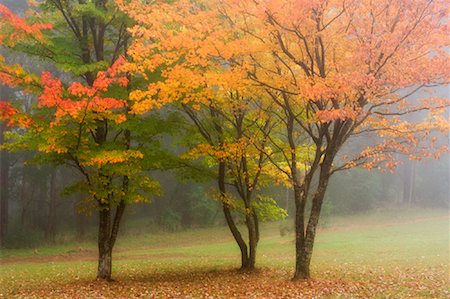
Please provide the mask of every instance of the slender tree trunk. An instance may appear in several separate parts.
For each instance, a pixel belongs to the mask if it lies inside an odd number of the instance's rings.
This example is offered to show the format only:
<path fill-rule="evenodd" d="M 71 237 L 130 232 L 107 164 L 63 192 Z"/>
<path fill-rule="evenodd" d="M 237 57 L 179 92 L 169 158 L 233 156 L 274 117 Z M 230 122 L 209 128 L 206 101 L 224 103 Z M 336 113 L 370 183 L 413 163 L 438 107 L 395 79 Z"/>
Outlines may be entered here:
<path fill-rule="evenodd" d="M 99 221 L 98 244 L 98 249 L 99 253 L 98 260 L 98 267 L 97 278 L 108 281 L 112 281 L 112 253 L 118 233 L 121 220 L 123 216 L 126 205 L 124 199 L 121 199 L 118 206 L 116 207 L 115 212 L 114 219 L 112 219 L 112 198 L 108 197 L 104 203 L 100 198 L 99 201 Z M 100 144 L 106 140 L 106 126 L 97 126 L 97 139 Z M 122 181 L 122 188 L 123 194 L 127 194 L 129 189 L 129 176 L 123 176 Z M 126 148 L 129 148 L 131 138 L 129 129 L 124 132 Z M 108 184 L 112 184 L 110 177 Z"/>
<path fill-rule="evenodd" d="M 9 197 L 8 199 L 9 183 L 9 156 L 7 151 L 0 150 L 0 155 L 0 247 L 4 245 L 4 241 L 7 234 L 8 228 L 8 215 L 9 217 L 8 209 Z M 0 144 L 4 144 L 4 133 L 6 129 L 6 126 L 3 122 L 0 126 Z"/>
<path fill-rule="evenodd" d="M 406 161 L 403 166 L 402 164 L 403 171 L 402 175 L 403 187 L 403 194 L 402 203 L 407 205 L 410 201 L 411 195 L 411 183 L 412 183 L 411 179 L 412 169 L 411 165 L 411 161 Z"/>
<path fill-rule="evenodd" d="M 260 238 L 260 236 L 259 221 L 256 210 L 253 207 L 253 216 L 255 223 L 256 239 L 257 242 L 259 242 Z"/>
<path fill-rule="evenodd" d="M 248 261 L 249 259 L 247 250 L 248 250 L 247 246 L 232 217 L 230 209 L 227 204 L 223 203 L 222 205 L 225 218 L 228 226 L 232 234 L 240 249 L 241 255 L 241 269 L 245 269 L 247 267 Z"/>
<path fill-rule="evenodd" d="M 307 226 L 306 237 L 300 247 L 300 252 L 298 252 L 296 256 L 299 258 L 296 264 L 296 269 L 294 279 L 310 279 L 310 267 L 317 227 L 319 219 L 321 207 L 322 205 L 323 195 L 315 196 L 313 200 L 316 201 L 316 204 L 313 203 L 311 210 L 310 218 Z"/>
<path fill-rule="evenodd" d="M 251 207 L 251 195 L 244 199 L 246 209 L 246 213 L 245 217 L 248 234 L 248 259 L 246 264 L 242 266 L 242 270 L 248 271 L 252 271 L 255 269 L 256 261 L 256 256 L 257 248 L 259 240 L 259 228 L 257 215 L 255 209 Z"/>
<path fill-rule="evenodd" d="M 22 229 L 23 227 L 24 229 L 27 224 L 27 217 L 28 213 L 29 205 L 32 199 L 34 191 L 30 192 L 27 180 L 26 179 L 25 173 L 26 169 L 22 168 L 21 183 L 20 197 L 21 209 L 21 213 L 20 222 Z"/>
<path fill-rule="evenodd" d="M 86 218 L 84 215 L 78 212 L 76 207 L 74 207 L 74 213 L 76 225 L 77 235 L 80 238 L 84 238 L 85 234 L 85 224 L 84 222 Z"/>
<path fill-rule="evenodd" d="M 249 261 L 248 250 L 247 246 L 233 219 L 229 206 L 226 202 L 222 201 L 222 206 L 224 215 L 228 226 L 232 234 L 240 249 L 241 253 L 241 269 L 245 269 Z M 218 172 L 218 184 L 220 193 L 222 197 L 226 196 L 225 177 L 225 173 L 226 165 L 224 162 L 220 162 Z"/>
<path fill-rule="evenodd" d="M 409 195 L 410 193 L 408 204 L 410 207 L 416 200 L 416 161 L 412 161 L 412 165 L 411 169 L 410 180 L 411 181 L 410 186 Z"/>
<path fill-rule="evenodd" d="M 310 276 L 309 265 L 305 261 L 305 257 L 304 253 L 305 249 L 305 212 L 306 194 L 302 193 L 300 188 L 294 186 L 294 197 L 296 205 L 295 229 L 296 243 L 296 263 L 295 270 L 294 279 L 308 279 Z"/>
<path fill-rule="evenodd" d="M 57 177 L 58 171 L 55 167 L 51 173 L 49 193 L 48 215 L 47 220 L 45 233 L 46 239 L 49 239 L 54 240 L 54 239 L 56 232 L 56 219 L 57 197 Z"/>

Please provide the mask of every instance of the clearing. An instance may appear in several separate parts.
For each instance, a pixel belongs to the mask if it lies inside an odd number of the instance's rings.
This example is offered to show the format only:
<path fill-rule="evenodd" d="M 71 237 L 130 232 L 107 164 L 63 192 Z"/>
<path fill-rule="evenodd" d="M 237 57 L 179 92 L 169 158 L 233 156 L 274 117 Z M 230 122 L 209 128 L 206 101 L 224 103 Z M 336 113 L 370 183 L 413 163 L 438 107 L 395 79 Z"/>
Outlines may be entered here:
<path fill-rule="evenodd" d="M 95 282 L 96 266 L 96 251 L 95 242 L 70 242 L 63 245 L 43 246 L 38 248 L 14 250 L 3 250 L 0 255 L 0 297 L 55 298 L 272 298 L 450 298 L 449 283 L 449 216 L 447 211 L 427 210 L 381 212 L 350 217 L 339 217 L 328 219 L 318 234 L 312 265 L 312 281 L 290 282 L 294 263 L 294 234 L 280 235 L 280 223 L 268 223 L 263 225 L 257 259 L 258 271 L 252 274 L 235 271 L 239 264 L 239 251 L 226 227 L 189 230 L 176 233 L 148 233 L 134 231 L 128 224 L 119 238 L 114 254 L 113 269 L 114 283 Z"/>

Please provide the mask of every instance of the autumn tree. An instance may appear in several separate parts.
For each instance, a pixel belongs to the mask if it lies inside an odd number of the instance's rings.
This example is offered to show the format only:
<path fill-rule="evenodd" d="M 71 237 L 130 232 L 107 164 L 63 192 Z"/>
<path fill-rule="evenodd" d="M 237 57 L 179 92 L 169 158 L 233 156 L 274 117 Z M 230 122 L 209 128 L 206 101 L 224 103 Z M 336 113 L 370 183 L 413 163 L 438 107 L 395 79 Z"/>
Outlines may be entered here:
<path fill-rule="evenodd" d="M 221 204 L 226 222 L 241 252 L 241 270 L 251 270 L 255 268 L 257 246 L 259 239 L 259 220 L 278 219 L 285 216 L 285 211 L 279 208 L 274 200 L 260 195 L 260 187 L 269 183 L 270 172 L 268 168 L 269 162 L 265 154 L 257 149 L 259 147 L 268 148 L 268 135 L 277 124 L 267 112 L 266 102 L 260 101 L 257 94 L 243 78 L 245 74 L 238 68 L 225 67 L 226 59 L 211 59 L 212 49 L 204 41 L 210 38 L 210 12 L 202 9 L 187 1 L 179 1 L 167 3 L 157 2 L 153 5 L 143 4 L 137 1 L 130 1 L 126 5 L 120 1 L 122 8 L 138 23 L 130 31 L 136 39 L 129 52 L 133 59 L 132 70 L 150 81 L 146 89 L 133 91 L 132 95 L 140 104 L 133 107 L 144 111 L 169 103 L 184 113 L 195 133 L 189 135 L 187 145 L 192 149 L 183 157 L 190 158 L 204 158 L 208 166 L 217 168 L 215 177 L 218 189 L 218 199 Z M 236 215 L 240 214 L 245 220 L 247 239 L 237 224 Z M 161 80 L 152 83 L 153 73 L 159 73 Z"/>
<path fill-rule="evenodd" d="M 151 25 L 144 32 L 137 31 L 149 45 L 135 52 L 144 56 L 149 52 L 158 51 L 160 60 L 150 60 L 141 66 L 150 68 L 162 65 L 173 75 L 170 81 L 173 85 L 153 86 L 144 95 L 148 97 L 161 92 L 179 98 L 204 87 L 205 80 L 196 70 L 195 65 L 207 66 L 211 61 L 218 62 L 224 67 L 237 70 L 235 79 L 250 85 L 260 100 L 269 99 L 273 117 L 281 123 L 278 137 L 271 139 L 270 151 L 263 147 L 259 148 L 278 170 L 281 178 L 289 179 L 295 197 L 296 258 L 295 279 L 306 279 L 310 277 L 310 266 L 316 231 L 326 190 L 332 174 L 361 165 L 368 169 L 393 169 L 399 162 L 397 155 L 407 155 L 409 159 L 437 158 L 449 149 L 438 141 L 438 135 L 448 133 L 449 123 L 442 115 L 449 104 L 448 99 L 435 96 L 431 87 L 448 83 L 448 77 L 446 1 L 329 1 L 253 1 L 221 0 L 216 1 L 177 1 L 179 14 L 162 14 L 159 26 Z M 348 157 L 340 155 L 344 146 L 352 146 L 354 138 L 363 135 L 370 137 L 371 142 Z M 161 50 L 158 32 L 171 25 L 172 33 L 163 41 L 169 45 Z M 138 22 L 148 23 L 146 13 L 133 15 Z M 416 122 L 405 116 L 418 113 L 422 116 Z M 177 51 L 180 45 L 188 47 L 188 51 Z M 210 95 L 202 95 L 203 102 L 210 99 Z M 193 99 L 185 96 L 184 101 L 189 102 Z"/>
<path fill-rule="evenodd" d="M 192 148 L 184 157 L 191 158 L 204 158 L 207 165 L 217 167 L 216 179 L 219 193 L 217 197 L 222 206 L 226 222 L 241 252 L 241 270 L 255 270 L 257 248 L 260 237 L 259 226 L 261 221 L 282 219 L 287 215 L 283 209 L 279 208 L 274 200 L 261 194 L 261 187 L 273 183 L 267 157 L 257 148 L 262 147 L 267 148 L 268 141 L 267 136 L 273 127 L 269 117 L 263 118 L 260 110 L 252 110 L 247 99 L 238 96 L 231 93 L 227 99 L 228 104 L 218 106 L 213 99 L 209 105 L 196 110 L 185 104 L 183 108 L 191 122 L 191 126 L 195 127 L 200 138 L 193 139 L 190 143 Z M 246 227 L 246 235 L 241 231 L 235 218 L 236 213 L 242 216 Z M 231 102 L 233 108 L 228 106 Z"/>
<path fill-rule="evenodd" d="M 131 88 L 130 75 L 123 69 L 130 37 L 127 31 L 129 20 L 111 1 L 69 1 L 49 0 L 40 3 L 31 9 L 25 18 L 13 14 L 7 7 L 0 5 L 0 43 L 11 51 L 20 52 L 45 61 L 59 71 L 59 79 L 44 69 L 40 75 L 30 72 L 26 66 L 8 64 L 7 59 L 0 58 L 0 80 L 5 84 L 19 88 L 37 97 L 37 102 L 30 111 L 24 111 L 13 103 L 2 104 L 1 115 L 8 125 L 22 128 L 8 135 L 10 141 L 5 147 L 11 150 L 37 150 L 41 161 L 67 165 L 73 168 L 80 174 L 81 180 L 70 189 L 86 192 L 87 197 L 81 206 L 85 210 L 96 208 L 99 215 L 98 247 L 99 253 L 97 278 L 111 280 L 112 252 L 126 205 L 133 202 L 146 201 L 149 195 L 159 191 L 156 183 L 143 174 L 148 163 L 143 163 L 150 151 L 140 142 L 132 142 L 136 134 L 132 129 L 137 128 L 139 119 L 129 114 L 132 104 L 128 96 Z"/>
<path fill-rule="evenodd" d="M 449 104 L 449 100 L 428 94 L 412 101 L 412 95 L 433 86 L 448 83 L 448 59 L 446 53 L 448 31 L 445 1 L 305 1 L 231 1 L 218 1 L 219 18 L 225 20 L 224 29 L 241 36 L 240 49 L 228 56 L 229 64 L 242 66 L 256 87 L 264 89 L 278 109 L 277 117 L 283 122 L 288 150 L 283 144 L 275 143 L 288 168 L 279 167 L 280 172 L 290 179 L 294 190 L 296 209 L 295 221 L 296 233 L 296 266 L 294 279 L 310 278 L 310 265 L 317 226 L 326 190 L 331 176 L 338 171 L 361 165 L 368 169 L 379 168 L 391 169 L 397 165 L 396 153 L 407 155 L 410 159 L 435 158 L 449 149 L 437 141 L 437 135 L 448 133 L 449 123 L 442 115 Z M 373 142 L 353 156 L 339 159 L 338 155 L 344 146 L 351 143 L 352 137 L 371 134 Z M 427 111 L 429 115 L 417 122 L 408 121 L 404 116 Z M 310 150 L 310 155 L 298 155 L 301 148 Z M 311 204 L 310 211 L 306 209 L 308 200 Z"/>

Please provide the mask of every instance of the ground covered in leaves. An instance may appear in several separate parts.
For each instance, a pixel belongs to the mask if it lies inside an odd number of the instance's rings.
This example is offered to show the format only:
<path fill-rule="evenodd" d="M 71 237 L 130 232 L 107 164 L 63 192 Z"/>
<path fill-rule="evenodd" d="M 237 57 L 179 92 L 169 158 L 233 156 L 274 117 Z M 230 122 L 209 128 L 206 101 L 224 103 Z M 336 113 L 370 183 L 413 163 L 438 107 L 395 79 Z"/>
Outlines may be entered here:
<path fill-rule="evenodd" d="M 7 298 L 233 298 L 450 298 L 448 258 L 449 258 L 448 214 L 434 212 L 429 215 L 417 215 L 413 217 L 379 219 L 387 216 L 368 216 L 350 221 L 337 219 L 321 230 L 315 251 L 312 270 L 313 279 L 308 281 L 291 281 L 293 262 L 293 235 L 279 236 L 277 224 L 266 225 L 259 250 L 259 269 L 253 273 L 243 273 L 236 270 L 239 258 L 237 249 L 225 229 L 217 228 L 172 234 L 127 236 L 118 245 L 114 265 L 114 275 L 115 281 L 108 283 L 95 280 L 95 245 L 89 242 L 29 250 L 3 252 L 0 267 L 0 297 Z M 359 220 L 360 225 L 352 225 Z"/>
<path fill-rule="evenodd" d="M 442 273 L 435 273 L 436 269 L 420 273 L 412 268 L 409 273 L 403 273 L 399 276 L 390 274 L 386 275 L 377 275 L 373 272 L 367 273 L 358 273 L 361 279 L 340 279 L 326 274 L 321 277 L 306 281 L 289 281 L 290 273 L 276 269 L 262 269 L 254 273 L 240 273 L 233 270 L 188 272 L 188 270 L 170 273 L 158 273 L 130 278 L 122 278 L 110 283 L 87 280 L 78 280 L 67 283 L 52 282 L 41 286 L 29 287 L 25 286 L 13 294 L 17 297 L 54 298 L 216 298 L 450 298 L 449 285 L 442 282 Z"/>

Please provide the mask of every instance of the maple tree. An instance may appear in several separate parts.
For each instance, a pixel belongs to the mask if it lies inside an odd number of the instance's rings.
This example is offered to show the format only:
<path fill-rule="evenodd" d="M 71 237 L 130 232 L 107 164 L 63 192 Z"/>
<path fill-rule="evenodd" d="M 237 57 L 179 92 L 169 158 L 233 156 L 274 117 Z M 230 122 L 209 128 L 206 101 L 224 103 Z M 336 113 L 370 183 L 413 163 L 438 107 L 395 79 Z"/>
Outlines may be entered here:
<path fill-rule="evenodd" d="M 276 138 L 270 138 L 270 150 L 259 148 L 278 170 L 281 180 L 288 180 L 294 192 L 296 208 L 295 218 L 296 236 L 296 265 L 294 279 L 310 278 L 310 266 L 317 226 L 326 190 L 331 176 L 338 171 L 360 166 L 370 169 L 393 169 L 399 162 L 397 154 L 406 155 L 411 159 L 437 158 L 449 149 L 439 141 L 439 135 L 448 133 L 449 123 L 443 115 L 449 104 L 449 100 L 433 94 L 432 87 L 448 83 L 448 75 L 446 1 L 345 1 L 341 0 L 293 1 L 254 1 L 222 0 L 218 1 L 177 1 L 169 3 L 158 2 L 160 10 L 156 10 L 153 15 L 137 2 L 131 1 L 132 17 L 141 23 L 148 24 L 148 28 L 134 27 L 134 33 L 141 38 L 135 57 L 144 57 L 151 53 L 157 53 L 140 65 L 143 70 L 163 66 L 162 72 L 171 78 L 162 85 L 151 85 L 139 95 L 150 98 L 157 94 L 172 98 L 182 98 L 187 103 L 208 101 L 213 91 L 202 88 L 212 76 L 196 70 L 196 65 L 203 66 L 206 73 L 211 62 L 233 71 L 233 82 L 237 81 L 252 90 L 259 99 L 276 108 L 271 115 L 281 123 Z M 348 157 L 340 154 L 345 146 L 351 145 L 354 136 L 371 136 L 372 142 Z M 420 114 L 420 120 L 411 121 L 407 115 Z"/>
<path fill-rule="evenodd" d="M 266 112 L 262 102 L 255 98 L 254 90 L 241 80 L 244 75 L 236 70 L 224 68 L 220 61 L 210 60 L 210 53 L 205 44 L 195 42 L 207 36 L 209 32 L 197 31 L 208 19 L 208 14 L 198 13 L 194 18 L 185 18 L 186 14 L 191 14 L 185 9 L 191 7 L 184 2 L 176 3 L 157 2 L 154 6 L 137 2 L 120 3 L 121 7 L 138 23 L 130 30 L 135 38 L 129 52 L 133 59 L 128 69 L 150 81 L 146 89 L 133 91 L 131 96 L 140 103 L 134 106 L 138 113 L 156 107 L 171 103 L 185 114 L 195 132 L 194 136 L 189 135 L 188 144 L 192 149 L 183 156 L 188 159 L 205 158 L 208 167 L 217 167 L 216 177 L 219 193 L 217 197 L 221 205 L 228 226 L 241 252 L 241 270 L 251 270 L 255 268 L 257 246 L 259 239 L 259 220 L 279 219 L 285 216 L 285 211 L 279 208 L 274 200 L 258 194 L 260 186 L 271 183 L 267 157 L 256 147 L 266 147 L 268 142 L 267 136 L 275 124 Z M 236 222 L 235 213 L 244 216 L 248 239 L 246 241 Z M 154 83 L 148 75 L 159 71 L 161 79 Z M 227 187 L 231 186 L 236 195 Z"/>
<path fill-rule="evenodd" d="M 149 195 L 159 192 L 158 183 L 143 174 L 151 164 L 152 150 L 144 146 L 152 142 L 132 141 L 138 139 L 139 132 L 133 131 L 139 126 L 135 123 L 145 121 L 130 114 L 132 103 L 129 98 L 131 76 L 125 71 L 126 53 L 130 39 L 127 29 L 130 20 L 119 11 L 114 2 L 104 1 L 89 2 L 49 0 L 39 4 L 31 10 L 25 18 L 13 14 L 7 7 L 0 5 L 0 44 L 13 52 L 19 52 L 42 59 L 56 67 L 60 73 L 60 79 L 44 69 L 41 74 L 27 70 L 26 66 L 9 64 L 6 58 L 0 58 L 0 80 L 5 84 L 21 89 L 25 92 L 36 95 L 37 101 L 30 111 L 23 110 L 18 103 L 2 102 L 1 111 L 2 120 L 8 124 L 21 129 L 8 133 L 8 143 L 3 146 L 10 150 L 37 150 L 41 161 L 67 165 L 76 169 L 81 176 L 81 181 L 68 189 L 86 193 L 87 197 L 79 206 L 83 210 L 97 209 L 99 216 L 98 247 L 98 278 L 110 280 L 112 269 L 112 252 L 126 205 L 135 202 L 149 201 Z"/>
<path fill-rule="evenodd" d="M 217 197 L 220 202 L 228 226 L 241 252 L 241 270 L 255 270 L 257 246 L 260 238 L 259 224 L 262 221 L 283 219 L 286 215 L 286 211 L 280 208 L 274 200 L 261 194 L 261 187 L 272 183 L 272 178 L 268 161 L 263 153 L 256 148 L 265 145 L 268 141 L 266 136 L 272 128 L 270 118 L 263 118 L 261 114 L 256 114 L 247 107 L 249 101 L 235 94 L 236 98 L 231 94 L 228 103 L 234 102 L 234 108 L 224 105 L 217 106 L 214 100 L 208 105 L 197 111 L 186 105 L 183 108 L 201 138 L 191 140 L 192 148 L 184 157 L 191 158 L 205 158 L 206 165 L 217 167 L 216 179 L 219 193 Z M 246 241 L 240 229 L 237 225 L 233 212 L 243 216 L 247 231 L 248 240 Z"/>
<path fill-rule="evenodd" d="M 324 197 L 331 175 L 338 171 L 362 165 L 366 168 L 394 168 L 398 163 L 395 153 L 408 155 L 410 159 L 435 158 L 448 151 L 447 145 L 439 144 L 437 136 L 448 134 L 449 123 L 443 115 L 450 101 L 432 94 L 421 96 L 418 92 L 429 87 L 448 83 L 448 58 L 445 52 L 447 46 L 446 1 L 354 1 L 288 1 L 283 3 L 275 1 L 218 1 L 216 9 L 225 21 L 225 31 L 243 36 L 236 47 L 229 49 L 228 61 L 245 69 L 250 80 L 269 95 L 279 111 L 277 115 L 284 124 L 284 143 L 273 142 L 288 166 L 278 168 L 291 181 L 296 205 L 296 266 L 294 278 L 309 278 L 312 251 Z M 338 157 L 339 151 L 355 137 L 363 134 L 372 135 L 374 142 L 351 157 Z M 409 121 L 406 115 L 427 111 L 429 115 L 418 121 Z M 306 209 L 308 200 L 311 204 L 310 211 Z M 413 94 L 420 99 L 410 99 Z"/>

